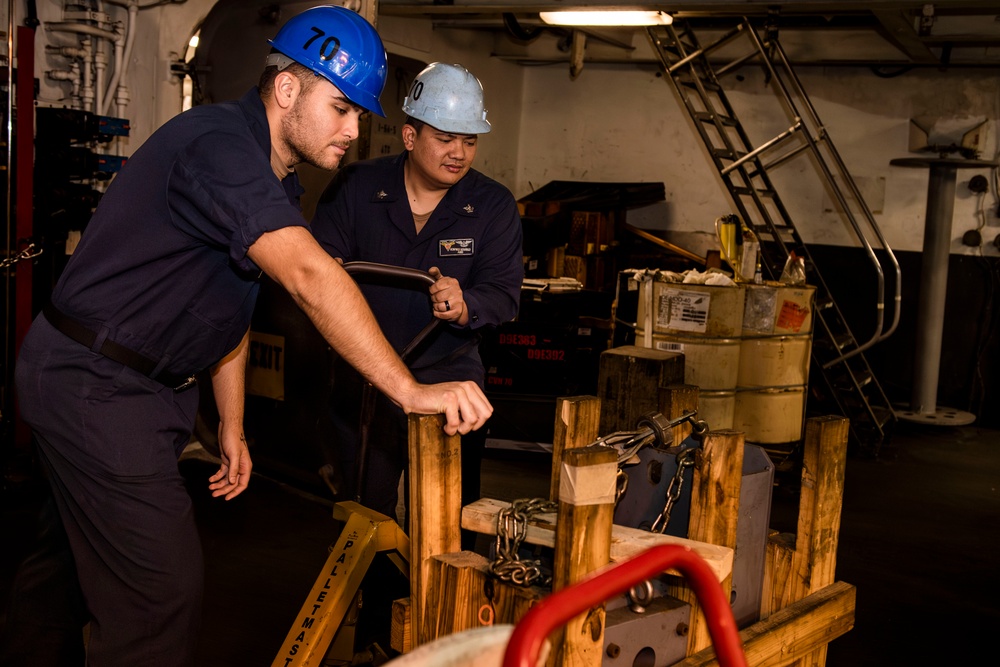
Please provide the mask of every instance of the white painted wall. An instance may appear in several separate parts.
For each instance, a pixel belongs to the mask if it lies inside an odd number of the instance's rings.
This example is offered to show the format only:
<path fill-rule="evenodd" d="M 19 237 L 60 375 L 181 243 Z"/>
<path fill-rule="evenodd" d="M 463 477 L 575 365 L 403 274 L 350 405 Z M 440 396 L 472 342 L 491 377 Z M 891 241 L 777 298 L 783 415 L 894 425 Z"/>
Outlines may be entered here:
<path fill-rule="evenodd" d="M 648 224 L 684 231 L 710 232 L 716 216 L 732 211 L 728 196 L 669 84 L 648 66 L 587 64 L 579 78 L 571 81 L 567 66 L 522 67 L 492 56 L 497 47 L 486 33 L 462 30 L 434 30 L 426 20 L 382 16 L 378 25 L 390 51 L 428 61 L 462 62 L 482 80 L 494 130 L 482 142 L 476 166 L 522 196 L 552 180 L 615 181 L 663 181 L 668 195 L 663 218 Z M 987 159 L 1000 154 L 1000 69 L 952 70 L 918 69 L 891 79 L 878 78 L 864 68 L 802 68 L 799 73 L 844 160 L 861 185 L 891 246 L 901 250 L 921 250 L 928 170 L 889 167 L 890 159 L 915 155 L 908 152 L 909 118 L 928 115 L 987 118 L 981 149 Z M 180 84 L 168 69 L 215 0 L 190 1 L 139 12 L 140 33 L 130 65 L 131 104 L 127 115 L 134 129 L 124 152 L 130 153 L 158 126 L 180 111 Z M 796 159 L 774 175 L 784 201 L 807 243 L 853 244 L 806 159 Z M 758 69 L 746 68 L 730 97 L 754 140 L 765 140 L 787 127 L 787 121 L 773 110 L 773 98 Z M 962 233 L 981 226 L 980 203 L 986 206 L 983 255 L 999 254 L 989 242 L 1000 232 L 996 194 L 992 191 L 983 199 L 968 192 L 968 179 L 987 170 L 960 170 L 953 220 L 953 252 L 974 254 L 981 251 L 960 245 Z M 36 51 L 43 99 L 53 101 L 64 95 L 67 85 L 48 81 L 43 71 L 56 65 L 43 44 L 56 39 L 42 27 Z M 42 21 L 61 19 L 62 2 L 42 0 L 37 4 Z M 107 4 L 109 12 L 122 13 L 121 8 Z"/>
<path fill-rule="evenodd" d="M 526 68 L 518 177 L 514 189 L 519 197 L 552 180 L 665 182 L 669 216 L 663 227 L 687 231 L 710 231 L 716 217 L 731 212 L 730 198 L 672 87 L 652 70 L 629 65 L 588 65 L 574 82 L 564 66 Z M 997 130 L 1000 117 L 1000 70 L 915 70 L 893 79 L 882 79 L 863 68 L 801 68 L 799 76 L 844 161 L 859 184 L 891 246 L 901 250 L 921 250 L 929 170 L 891 167 L 890 159 L 918 156 L 907 151 L 911 116 L 986 117 L 987 123 L 981 144 L 985 158 L 995 159 L 1000 149 Z M 851 241 L 809 161 L 797 158 L 772 174 L 782 198 L 806 242 L 851 245 Z M 775 106 L 775 100 L 759 69 L 744 68 L 730 98 L 751 139 L 761 144 L 790 125 Z M 988 169 L 963 169 L 958 172 L 958 189 L 953 217 L 953 252 L 977 253 L 959 243 L 963 232 L 980 226 L 979 200 L 966 186 L 974 174 L 991 175 Z M 983 236 L 990 242 L 1000 231 L 996 197 L 992 187 L 984 202 L 988 210 Z M 990 244 L 982 250 L 987 255 L 999 254 Z"/>

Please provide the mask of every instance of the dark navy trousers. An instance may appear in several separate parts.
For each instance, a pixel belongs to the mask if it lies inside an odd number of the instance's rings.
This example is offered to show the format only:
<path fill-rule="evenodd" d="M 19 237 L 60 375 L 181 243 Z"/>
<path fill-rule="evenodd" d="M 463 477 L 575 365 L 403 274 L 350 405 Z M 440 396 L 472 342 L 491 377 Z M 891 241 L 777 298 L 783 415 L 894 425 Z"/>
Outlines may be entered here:
<path fill-rule="evenodd" d="M 22 417 L 31 426 L 65 533 L 65 539 L 50 539 L 33 552 L 34 565 L 15 583 L 11 614 L 22 630 L 17 642 L 31 641 L 32 610 L 46 608 L 30 601 L 52 593 L 52 578 L 44 576 L 47 568 L 64 580 L 67 563 L 74 564 L 91 628 L 86 655 L 87 666 L 191 666 L 199 629 L 203 586 L 203 560 L 190 498 L 176 462 L 190 436 L 198 401 L 198 389 L 176 392 L 72 342 L 39 317 L 23 343 L 16 370 L 18 398 Z M 60 625 L 72 636 L 76 623 L 71 619 Z M 73 610 L 71 601 L 50 608 Z"/>

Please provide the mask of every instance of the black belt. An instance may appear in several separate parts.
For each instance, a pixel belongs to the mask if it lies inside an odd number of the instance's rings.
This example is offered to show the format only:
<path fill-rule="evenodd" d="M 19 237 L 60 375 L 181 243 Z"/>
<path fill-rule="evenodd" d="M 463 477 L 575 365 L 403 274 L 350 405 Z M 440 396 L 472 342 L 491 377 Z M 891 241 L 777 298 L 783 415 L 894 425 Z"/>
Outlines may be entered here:
<path fill-rule="evenodd" d="M 96 352 L 166 386 L 178 391 L 188 388 L 196 383 L 194 375 L 186 376 L 176 375 L 163 370 L 156 372 L 159 363 L 111 340 L 105 340 Z M 71 339 L 91 349 L 94 347 L 98 334 L 76 320 L 59 311 L 51 303 L 43 307 L 43 314 L 52 326 Z"/>

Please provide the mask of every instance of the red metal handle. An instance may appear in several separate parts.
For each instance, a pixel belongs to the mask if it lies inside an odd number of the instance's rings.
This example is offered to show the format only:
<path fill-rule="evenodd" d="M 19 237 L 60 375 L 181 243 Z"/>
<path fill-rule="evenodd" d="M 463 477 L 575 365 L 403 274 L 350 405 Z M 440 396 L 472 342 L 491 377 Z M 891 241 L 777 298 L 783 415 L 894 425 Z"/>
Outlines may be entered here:
<path fill-rule="evenodd" d="M 748 667 L 730 605 L 710 568 L 698 555 L 688 548 L 677 545 L 660 545 L 652 548 L 633 558 L 614 567 L 580 581 L 545 598 L 533 607 L 515 627 L 504 656 L 503 667 L 535 667 L 544 642 L 550 633 L 576 616 L 643 581 L 653 578 L 669 568 L 676 568 L 688 579 L 705 614 L 717 656 L 722 667 Z"/>

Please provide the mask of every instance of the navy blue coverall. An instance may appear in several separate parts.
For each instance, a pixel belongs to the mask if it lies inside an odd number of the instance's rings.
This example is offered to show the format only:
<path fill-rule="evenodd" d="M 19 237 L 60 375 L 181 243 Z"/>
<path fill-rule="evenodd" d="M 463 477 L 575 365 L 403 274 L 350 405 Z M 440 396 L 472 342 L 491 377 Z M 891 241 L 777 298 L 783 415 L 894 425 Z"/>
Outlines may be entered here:
<path fill-rule="evenodd" d="M 247 256 L 248 249 L 264 232 L 305 223 L 297 203 L 301 190 L 294 174 L 279 182 L 270 165 L 270 135 L 264 107 L 255 88 L 238 101 L 195 108 L 168 121 L 135 152 L 103 197 L 51 297 L 54 307 L 98 335 L 91 350 L 60 332 L 43 315 L 36 318 L 20 350 L 15 376 L 21 415 L 31 427 L 63 523 L 91 624 L 87 665 L 190 665 L 198 636 L 203 584 L 202 556 L 190 500 L 176 462 L 191 434 L 198 404 L 198 389 L 175 389 L 95 352 L 108 339 L 159 363 L 151 376 L 164 372 L 182 377 L 213 366 L 238 345 L 249 326 L 261 272 Z M 18 609 L 52 582 L 45 567 L 30 567 L 20 576 L 6 634 L 25 642 L 50 620 L 25 618 Z M 12 664 L 43 665 L 40 651 L 73 651 L 57 647 L 59 629 L 53 629 L 45 647 L 35 646 L 21 663 L 9 641 L 5 659 Z"/>
<path fill-rule="evenodd" d="M 472 380 L 483 386 L 485 373 L 478 349 L 481 329 L 510 321 L 516 315 L 523 276 L 521 221 L 514 198 L 506 187 L 472 169 L 445 194 L 418 235 L 403 183 L 407 152 L 397 155 L 354 163 L 339 171 L 321 198 L 310 226 L 315 237 L 330 254 L 346 262 L 367 261 L 424 270 L 437 266 L 443 275 L 459 280 L 470 318 L 466 326 L 446 324 L 438 328 L 430 341 L 407 363 L 419 382 Z M 380 395 L 370 439 L 363 505 L 395 517 L 398 481 L 407 464 L 407 435 L 405 415 Z M 399 353 L 432 318 L 426 285 L 416 290 L 362 282 L 361 289 L 388 340 Z M 335 451 L 324 454 L 342 470 L 351 493 L 359 438 L 358 419 L 362 380 L 345 362 L 335 365 L 332 416 L 336 436 Z M 463 500 L 478 499 L 478 461 L 475 450 L 465 445 L 463 449 Z M 479 431 L 471 437 L 485 438 Z"/>

